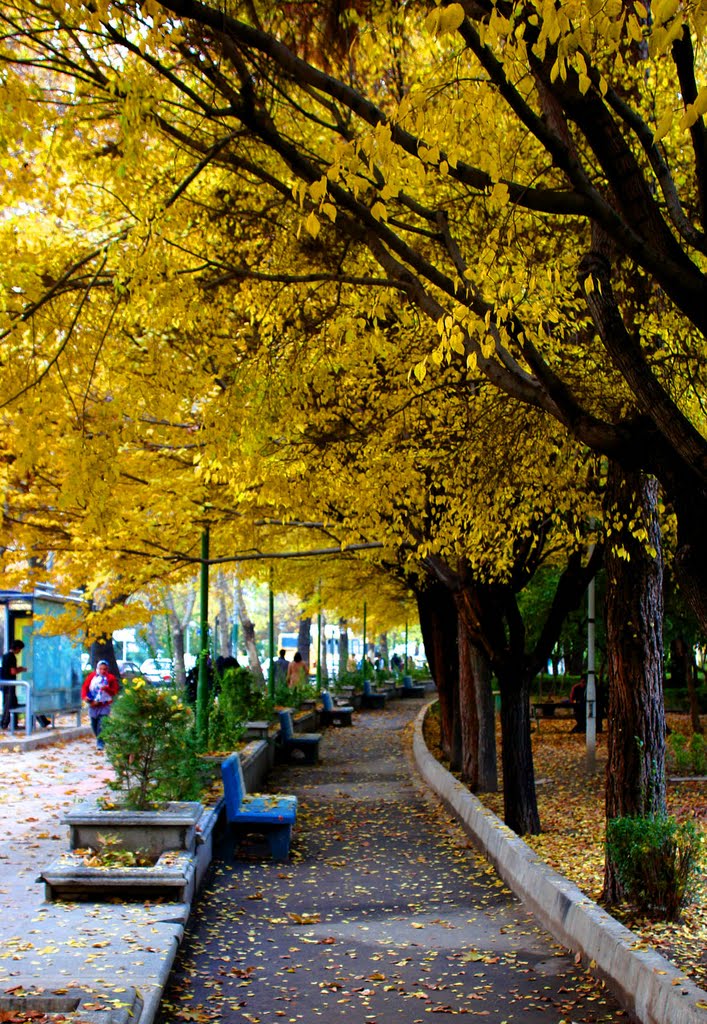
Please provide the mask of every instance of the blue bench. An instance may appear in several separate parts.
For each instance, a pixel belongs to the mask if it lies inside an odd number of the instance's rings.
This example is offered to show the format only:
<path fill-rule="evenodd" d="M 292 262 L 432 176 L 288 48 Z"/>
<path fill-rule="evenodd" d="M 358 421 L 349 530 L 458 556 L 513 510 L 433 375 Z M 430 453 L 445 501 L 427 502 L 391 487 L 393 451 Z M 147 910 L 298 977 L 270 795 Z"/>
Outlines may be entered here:
<path fill-rule="evenodd" d="M 264 835 L 274 861 L 288 860 L 292 828 L 295 823 L 297 810 L 297 797 L 278 794 L 247 794 L 239 755 L 235 752 L 222 762 L 221 771 L 224 787 L 227 821 L 242 833 Z"/>
<path fill-rule="evenodd" d="M 403 675 L 402 683 L 403 683 L 402 687 L 397 688 L 397 695 L 403 698 L 424 697 L 426 692 L 426 688 L 424 684 L 415 685 L 412 681 L 412 677 L 408 675 Z"/>
<path fill-rule="evenodd" d="M 364 679 L 363 685 L 362 702 L 362 707 L 369 709 L 382 709 L 386 707 L 387 697 L 385 693 L 374 691 L 372 687 L 369 679 Z"/>
<path fill-rule="evenodd" d="M 352 726 L 352 719 L 353 707 L 346 705 L 336 705 L 331 695 L 328 691 L 322 691 L 320 694 L 323 706 L 320 715 L 321 719 L 324 724 L 330 724 L 342 726 Z"/>
<path fill-rule="evenodd" d="M 285 710 L 278 712 L 280 724 L 279 751 L 290 762 L 299 761 L 305 764 L 316 764 L 319 759 L 319 745 L 321 738 L 321 733 L 295 733 L 290 711 Z"/>

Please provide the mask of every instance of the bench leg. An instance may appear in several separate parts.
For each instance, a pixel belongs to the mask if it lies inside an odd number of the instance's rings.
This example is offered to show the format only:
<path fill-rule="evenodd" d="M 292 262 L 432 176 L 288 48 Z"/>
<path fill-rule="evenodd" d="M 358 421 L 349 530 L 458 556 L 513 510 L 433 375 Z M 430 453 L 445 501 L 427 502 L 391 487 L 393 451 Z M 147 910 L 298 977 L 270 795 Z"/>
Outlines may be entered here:
<path fill-rule="evenodd" d="M 271 856 L 274 861 L 285 861 L 289 859 L 289 854 L 291 835 L 291 827 L 288 825 L 281 828 L 275 828 L 270 830 L 267 837 L 268 844 Z"/>
<path fill-rule="evenodd" d="M 295 740 L 288 743 L 287 752 L 288 761 L 309 765 L 317 764 L 319 759 L 318 744 L 299 744 Z"/>

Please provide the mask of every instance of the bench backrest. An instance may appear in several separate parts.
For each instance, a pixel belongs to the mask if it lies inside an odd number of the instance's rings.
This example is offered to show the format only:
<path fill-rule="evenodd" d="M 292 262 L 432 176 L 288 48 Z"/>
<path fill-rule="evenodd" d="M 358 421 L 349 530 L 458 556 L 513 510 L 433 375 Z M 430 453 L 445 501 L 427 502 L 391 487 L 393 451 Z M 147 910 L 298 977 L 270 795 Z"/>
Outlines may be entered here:
<path fill-rule="evenodd" d="M 246 793 L 245 783 L 239 753 L 233 753 L 221 763 L 221 773 L 224 786 L 224 795 L 226 803 L 227 817 L 231 819 L 236 816 Z"/>
<path fill-rule="evenodd" d="M 322 691 L 320 696 L 322 700 L 323 706 L 325 711 L 330 712 L 335 710 L 333 701 L 330 693 L 326 691 Z"/>
<path fill-rule="evenodd" d="M 411 689 L 413 686 L 413 681 L 411 675 L 403 675 L 403 687 L 406 689 Z"/>
<path fill-rule="evenodd" d="M 363 691 L 366 696 L 372 696 L 372 689 L 370 680 L 366 678 L 363 682 Z"/>
<path fill-rule="evenodd" d="M 289 711 L 279 711 L 280 728 L 283 739 L 287 741 L 294 739 L 294 729 L 291 714 Z"/>

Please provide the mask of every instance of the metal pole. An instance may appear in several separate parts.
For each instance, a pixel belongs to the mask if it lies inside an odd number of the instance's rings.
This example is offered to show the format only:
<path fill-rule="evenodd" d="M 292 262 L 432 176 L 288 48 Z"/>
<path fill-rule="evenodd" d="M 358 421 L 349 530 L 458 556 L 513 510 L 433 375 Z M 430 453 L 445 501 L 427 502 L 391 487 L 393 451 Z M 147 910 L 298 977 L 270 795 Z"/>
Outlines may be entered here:
<path fill-rule="evenodd" d="M 587 593 L 588 597 L 588 632 L 587 636 L 588 658 L 586 697 L 586 763 L 588 770 L 593 772 L 596 767 L 596 694 L 595 667 L 595 581 L 593 578 L 589 584 Z"/>
<path fill-rule="evenodd" d="M 275 649 L 274 626 L 274 597 L 272 581 L 272 570 L 270 574 L 269 595 L 269 656 L 270 660 L 269 667 L 269 694 L 271 699 L 274 699 L 275 689 L 275 668 L 274 659 Z"/>
<path fill-rule="evenodd" d="M 201 541 L 200 600 L 200 643 L 197 694 L 197 742 L 200 750 L 205 750 L 207 743 L 208 723 L 207 718 L 209 685 L 208 668 L 208 602 L 209 580 L 209 527 L 203 530 Z"/>
<path fill-rule="evenodd" d="M 404 669 L 404 674 L 408 674 L 408 622 L 406 619 L 405 628 L 405 646 Z"/>
<path fill-rule="evenodd" d="M 366 651 L 366 640 L 367 618 L 367 606 L 364 601 L 363 610 L 363 639 L 362 643 L 363 647 L 362 662 L 362 668 L 363 678 L 366 679 L 366 668 L 367 664 Z"/>
<path fill-rule="evenodd" d="M 317 690 L 321 692 L 322 686 L 322 623 L 321 600 L 317 616 L 317 661 L 316 678 Z"/>

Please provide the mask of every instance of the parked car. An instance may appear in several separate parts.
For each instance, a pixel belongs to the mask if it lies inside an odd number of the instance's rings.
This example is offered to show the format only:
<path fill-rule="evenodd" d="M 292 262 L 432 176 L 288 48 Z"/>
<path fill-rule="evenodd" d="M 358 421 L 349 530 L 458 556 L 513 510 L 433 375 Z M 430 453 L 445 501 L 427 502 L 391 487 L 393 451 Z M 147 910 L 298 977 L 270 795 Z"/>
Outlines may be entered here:
<path fill-rule="evenodd" d="M 173 665 L 171 659 L 156 659 L 148 659 L 141 664 L 141 675 L 149 682 L 156 685 L 164 685 L 172 682 Z"/>
<path fill-rule="evenodd" d="M 136 662 L 128 660 L 118 660 L 117 665 L 118 669 L 123 680 L 130 680 L 138 677 L 142 677 L 143 673 L 140 666 Z"/>

